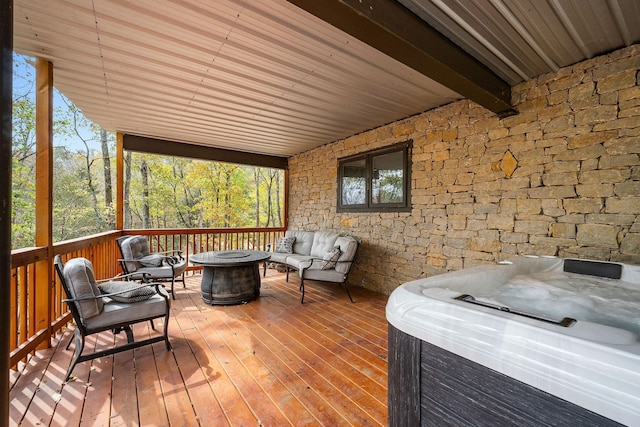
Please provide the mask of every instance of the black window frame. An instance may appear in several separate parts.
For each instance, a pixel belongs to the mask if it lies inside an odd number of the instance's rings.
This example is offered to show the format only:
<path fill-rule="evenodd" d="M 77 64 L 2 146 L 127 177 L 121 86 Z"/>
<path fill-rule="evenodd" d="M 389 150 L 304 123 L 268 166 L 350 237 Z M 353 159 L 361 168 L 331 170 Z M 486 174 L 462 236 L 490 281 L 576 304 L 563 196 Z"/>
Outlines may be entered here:
<path fill-rule="evenodd" d="M 408 140 L 403 142 L 386 147 L 338 159 L 337 178 L 337 212 L 406 212 L 411 211 L 411 161 L 410 163 L 413 140 Z M 373 165 L 373 159 L 378 156 L 384 155 L 398 152 L 402 152 L 403 170 L 403 182 L 402 186 L 403 194 L 403 201 L 399 203 L 373 203 L 372 199 L 373 181 L 374 174 Z M 362 161 L 363 159 L 365 163 L 365 204 L 350 204 L 346 205 L 342 203 L 343 181 L 344 173 L 346 164 Z"/>

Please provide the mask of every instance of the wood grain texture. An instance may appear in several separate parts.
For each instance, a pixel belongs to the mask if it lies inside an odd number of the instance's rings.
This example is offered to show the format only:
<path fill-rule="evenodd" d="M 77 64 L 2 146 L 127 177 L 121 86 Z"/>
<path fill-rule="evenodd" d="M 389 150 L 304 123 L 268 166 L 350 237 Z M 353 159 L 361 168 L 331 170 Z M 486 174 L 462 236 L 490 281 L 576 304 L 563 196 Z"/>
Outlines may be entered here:
<path fill-rule="evenodd" d="M 169 332 L 173 350 L 168 353 L 161 343 L 78 364 L 74 372 L 76 379 L 65 384 L 62 380 L 71 360 L 73 345 L 68 351 L 64 348 L 71 337 L 73 328 L 64 333 L 54 348 L 40 351 L 18 370 L 11 372 L 11 400 L 10 425 L 91 425 L 120 426 L 156 425 L 204 426 L 259 425 L 267 426 L 364 425 L 387 426 L 387 327 L 384 312 L 387 297 L 361 288 L 351 289 L 356 304 L 350 302 L 344 290 L 337 285 L 309 281 L 304 306 L 299 303 L 298 278 L 292 275 L 287 284 L 284 275 L 268 269 L 267 277 L 262 279 L 261 297 L 247 304 L 228 306 L 209 306 L 202 301 L 200 293 L 200 275 L 187 276 L 187 290 L 179 289 L 172 304 Z M 87 347 L 104 348 L 126 337 L 103 333 L 88 340 Z M 134 326 L 135 339 L 142 339 L 155 333 L 148 323 Z M 156 330 L 164 326 L 156 320 Z"/>
<path fill-rule="evenodd" d="M 521 427 L 556 426 L 587 426 L 591 427 L 620 426 L 620 424 L 545 392 L 493 370 L 399 331 L 390 325 L 389 330 L 389 426 L 419 425 L 425 427 L 455 426 L 460 427 L 505 426 Z"/>

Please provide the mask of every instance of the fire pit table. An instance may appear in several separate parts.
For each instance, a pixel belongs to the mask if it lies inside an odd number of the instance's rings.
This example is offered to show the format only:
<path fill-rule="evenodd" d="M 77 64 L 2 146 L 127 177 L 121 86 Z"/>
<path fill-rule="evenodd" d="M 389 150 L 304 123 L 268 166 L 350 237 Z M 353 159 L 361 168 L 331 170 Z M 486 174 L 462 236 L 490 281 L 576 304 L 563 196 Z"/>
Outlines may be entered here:
<path fill-rule="evenodd" d="M 270 252 L 247 250 L 231 250 L 225 251 L 205 252 L 191 255 L 188 260 L 194 264 L 203 266 L 203 274 L 201 284 L 201 295 L 204 302 L 214 305 L 228 305 L 244 303 L 256 299 L 260 293 L 260 282 L 259 263 L 267 261 L 270 257 Z"/>

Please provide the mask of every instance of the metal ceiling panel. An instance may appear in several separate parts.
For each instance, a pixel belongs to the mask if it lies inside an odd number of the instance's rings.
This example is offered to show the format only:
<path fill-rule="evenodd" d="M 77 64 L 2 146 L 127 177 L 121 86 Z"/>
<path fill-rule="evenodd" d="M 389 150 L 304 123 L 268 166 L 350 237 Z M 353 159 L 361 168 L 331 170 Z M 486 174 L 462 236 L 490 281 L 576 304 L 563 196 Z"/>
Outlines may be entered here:
<path fill-rule="evenodd" d="M 14 47 L 17 52 L 50 60 L 54 67 L 54 84 L 90 118 L 108 130 L 146 137 L 285 157 L 461 99 L 459 94 L 284 0 L 135 0 L 14 0 Z M 635 0 L 399 0 L 400 3 L 512 85 L 577 62 L 640 41 L 640 2 Z"/>
<path fill-rule="evenodd" d="M 640 2 L 633 0 L 411 0 L 399 0 L 404 5 L 479 60 L 512 85 L 604 53 L 640 42 Z"/>
<path fill-rule="evenodd" d="M 456 93 L 284 1 L 275 0 L 256 2 L 243 1 L 153 0 L 140 1 L 50 0 L 45 4 L 37 0 L 15 0 L 14 46 L 17 52 L 49 59 L 54 65 L 54 85 L 81 108 L 87 117 L 111 131 L 255 153 L 288 156 L 460 99 Z"/>

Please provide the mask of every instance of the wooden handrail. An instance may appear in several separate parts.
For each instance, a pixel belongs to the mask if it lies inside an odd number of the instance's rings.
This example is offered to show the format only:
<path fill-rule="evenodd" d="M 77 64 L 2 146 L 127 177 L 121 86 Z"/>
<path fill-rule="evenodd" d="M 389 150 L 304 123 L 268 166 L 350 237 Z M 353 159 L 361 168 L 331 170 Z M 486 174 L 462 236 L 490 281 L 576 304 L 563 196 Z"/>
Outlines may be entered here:
<path fill-rule="evenodd" d="M 97 279 L 112 277 L 121 272 L 117 261 L 120 257 L 116 242 L 117 238 L 123 235 L 133 235 L 138 234 L 148 236 L 152 250 L 166 250 L 181 249 L 188 260 L 189 254 L 205 251 L 225 249 L 265 249 L 268 244 L 272 244 L 280 237 L 284 235 L 285 227 L 277 228 L 222 228 L 119 230 L 106 232 L 53 244 L 51 255 L 45 247 L 33 247 L 14 250 L 11 255 L 11 317 L 10 334 L 11 346 L 10 364 L 13 368 L 20 360 L 24 360 L 44 343 L 50 345 L 47 339 L 67 327 L 71 317 L 66 305 L 62 300 L 66 298 L 55 274 L 51 283 L 37 283 L 36 266 L 48 261 L 49 268 L 53 269 L 53 257 L 58 253 L 66 260 L 76 257 L 85 257 L 93 263 Z M 52 287 L 50 325 L 49 329 L 35 330 L 36 293 L 48 286 Z"/>

